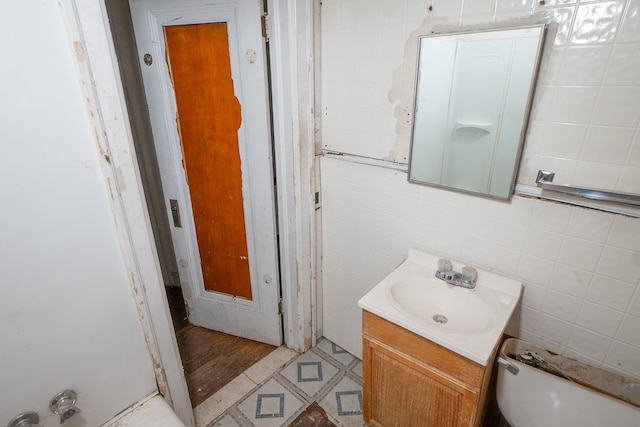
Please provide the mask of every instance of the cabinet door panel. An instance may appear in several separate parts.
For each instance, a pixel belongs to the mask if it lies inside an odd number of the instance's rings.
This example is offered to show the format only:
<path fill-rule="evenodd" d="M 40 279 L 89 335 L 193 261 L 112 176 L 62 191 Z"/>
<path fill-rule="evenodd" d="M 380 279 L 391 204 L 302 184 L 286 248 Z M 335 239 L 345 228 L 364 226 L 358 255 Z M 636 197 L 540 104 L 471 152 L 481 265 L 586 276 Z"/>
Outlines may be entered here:
<path fill-rule="evenodd" d="M 471 425 L 477 393 L 460 382 L 440 371 L 418 361 L 407 357 L 381 343 L 364 338 L 365 349 L 364 382 L 365 394 L 365 417 L 367 421 L 371 420 L 371 424 L 387 427 L 421 426 L 438 427 L 459 427 Z"/>

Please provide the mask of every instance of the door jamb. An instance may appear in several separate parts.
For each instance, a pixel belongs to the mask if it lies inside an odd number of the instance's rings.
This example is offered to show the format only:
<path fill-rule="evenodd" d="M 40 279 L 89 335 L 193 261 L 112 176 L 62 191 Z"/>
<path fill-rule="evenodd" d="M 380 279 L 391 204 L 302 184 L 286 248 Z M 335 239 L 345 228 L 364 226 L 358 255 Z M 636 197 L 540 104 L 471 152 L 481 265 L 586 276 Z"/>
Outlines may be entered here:
<path fill-rule="evenodd" d="M 115 52 L 104 1 L 88 2 L 77 0 L 62 0 L 61 6 L 76 56 L 79 79 L 85 91 L 88 113 L 94 129 L 102 168 L 120 238 L 124 261 L 129 272 L 132 293 L 139 315 L 160 392 L 187 426 L 194 426 L 195 422 L 173 328 L 139 172 Z M 301 353 L 315 344 L 316 315 L 315 310 L 315 277 L 314 134 L 314 14 L 318 0 L 269 0 L 269 10 L 273 99 L 276 172 L 278 176 L 278 198 L 281 264 L 284 311 L 284 338 L 287 346 Z"/>
<path fill-rule="evenodd" d="M 281 279 L 284 304 L 284 336 L 287 346 L 299 352 L 304 352 L 314 345 L 316 340 L 316 265 L 315 204 L 314 139 L 315 135 L 314 98 L 314 14 L 319 6 L 319 0 L 267 0 L 269 4 L 267 22 L 270 51 L 273 121 L 277 184 L 277 198 L 280 238 L 280 251 Z"/>

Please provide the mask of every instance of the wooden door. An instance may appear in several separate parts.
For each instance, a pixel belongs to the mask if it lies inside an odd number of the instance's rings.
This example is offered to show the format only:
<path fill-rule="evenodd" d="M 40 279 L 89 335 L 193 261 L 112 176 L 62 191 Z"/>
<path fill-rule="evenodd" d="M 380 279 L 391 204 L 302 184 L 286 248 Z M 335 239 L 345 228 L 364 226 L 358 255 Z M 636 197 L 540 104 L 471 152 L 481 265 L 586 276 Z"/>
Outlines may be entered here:
<path fill-rule="evenodd" d="M 235 296 L 252 299 L 243 207 L 242 182 L 238 141 L 238 132 L 241 122 L 241 107 L 234 93 L 228 45 L 227 23 L 221 22 L 192 25 L 170 26 L 164 28 L 168 62 L 178 109 L 178 125 L 183 155 L 183 163 L 190 194 L 205 290 L 220 292 Z"/>
<path fill-rule="evenodd" d="M 192 324 L 275 345 L 281 344 L 282 336 L 278 306 L 280 292 L 278 279 L 275 210 L 273 183 L 265 49 L 262 33 L 260 2 L 249 0 L 130 0 L 130 4 L 146 94 L 170 221 L 182 287 Z M 174 205 L 180 213 L 180 223 L 173 221 Z"/>

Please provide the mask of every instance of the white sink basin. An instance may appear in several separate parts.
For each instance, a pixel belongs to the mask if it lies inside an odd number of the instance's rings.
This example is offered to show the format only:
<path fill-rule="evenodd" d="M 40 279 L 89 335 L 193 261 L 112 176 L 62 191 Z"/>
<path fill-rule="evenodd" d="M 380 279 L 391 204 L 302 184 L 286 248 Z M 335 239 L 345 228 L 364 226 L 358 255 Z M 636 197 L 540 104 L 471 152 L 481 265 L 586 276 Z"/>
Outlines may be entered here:
<path fill-rule="evenodd" d="M 359 301 L 358 305 L 362 308 L 481 364 L 486 365 L 504 330 L 519 299 L 522 286 L 520 282 L 478 268 L 478 279 L 475 289 L 468 289 L 451 285 L 435 277 L 439 256 L 411 250 L 408 259 L 403 263 Z M 460 271 L 463 266 L 454 262 L 454 270 Z"/>
<path fill-rule="evenodd" d="M 491 293 L 483 289 L 479 289 L 474 292 L 467 289 L 450 285 L 434 277 L 421 280 L 404 280 L 394 283 L 387 288 L 389 301 L 398 310 L 420 322 L 425 322 L 428 326 L 446 331 L 470 334 L 488 330 L 496 321 L 494 312 L 498 303 Z"/>

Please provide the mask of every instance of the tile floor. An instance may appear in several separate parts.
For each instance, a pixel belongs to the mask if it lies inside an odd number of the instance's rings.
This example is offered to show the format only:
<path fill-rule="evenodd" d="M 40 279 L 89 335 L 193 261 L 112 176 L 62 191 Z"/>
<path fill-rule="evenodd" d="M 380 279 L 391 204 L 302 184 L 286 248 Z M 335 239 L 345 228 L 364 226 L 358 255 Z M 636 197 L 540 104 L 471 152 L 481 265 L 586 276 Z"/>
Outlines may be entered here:
<path fill-rule="evenodd" d="M 365 426 L 362 415 L 362 361 L 323 337 L 314 348 L 300 355 L 288 349 L 280 348 L 252 367 L 226 387 L 204 402 L 195 409 L 197 425 L 204 427 L 272 427 L 287 426 L 314 401 L 318 402 L 335 425 L 347 427 Z"/>

